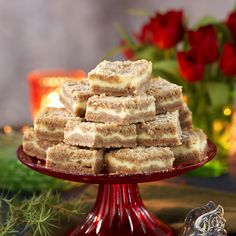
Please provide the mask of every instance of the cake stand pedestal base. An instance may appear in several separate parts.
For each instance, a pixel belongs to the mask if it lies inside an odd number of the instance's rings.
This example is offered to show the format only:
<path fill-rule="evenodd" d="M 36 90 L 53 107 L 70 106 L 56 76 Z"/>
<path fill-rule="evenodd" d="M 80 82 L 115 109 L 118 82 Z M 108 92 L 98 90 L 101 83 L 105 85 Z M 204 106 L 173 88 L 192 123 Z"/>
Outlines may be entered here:
<path fill-rule="evenodd" d="M 173 230 L 168 226 L 155 218 L 144 206 L 140 196 L 137 184 L 100 184 L 99 187 L 97 199 L 93 209 L 85 219 L 82 225 L 76 228 L 69 233 L 68 236 L 131 236 L 141 236 L 145 235 L 150 236 L 173 236 L 174 234 Z"/>

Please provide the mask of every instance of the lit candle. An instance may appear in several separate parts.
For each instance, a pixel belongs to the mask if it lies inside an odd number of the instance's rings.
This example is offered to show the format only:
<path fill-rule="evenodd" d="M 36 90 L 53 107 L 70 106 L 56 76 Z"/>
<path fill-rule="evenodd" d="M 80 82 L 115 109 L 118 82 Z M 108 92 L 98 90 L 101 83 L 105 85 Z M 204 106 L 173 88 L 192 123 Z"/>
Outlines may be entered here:
<path fill-rule="evenodd" d="M 48 106 L 55 107 L 61 107 L 63 106 L 60 101 L 59 98 L 59 88 L 62 82 L 66 79 L 80 79 L 85 77 L 87 75 L 81 70 L 77 70 L 79 71 L 72 71 L 68 72 L 64 71 L 34 71 L 28 74 L 28 81 L 30 96 L 31 113 L 33 118 L 37 115 L 40 110 Z"/>

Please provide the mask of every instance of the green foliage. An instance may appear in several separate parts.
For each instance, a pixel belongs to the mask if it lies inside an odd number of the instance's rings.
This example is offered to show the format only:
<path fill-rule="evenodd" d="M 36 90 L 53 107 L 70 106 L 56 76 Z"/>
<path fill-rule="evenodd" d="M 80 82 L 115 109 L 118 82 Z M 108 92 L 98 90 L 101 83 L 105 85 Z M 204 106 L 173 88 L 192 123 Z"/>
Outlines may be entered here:
<path fill-rule="evenodd" d="M 232 35 L 229 29 L 224 23 L 220 22 L 219 22 L 215 24 L 214 25 L 218 35 L 220 49 L 222 49 L 223 46 L 225 42 L 233 40 L 232 39 Z"/>
<path fill-rule="evenodd" d="M 212 108 L 220 108 L 227 105 L 229 102 L 229 95 L 230 89 L 229 85 L 223 82 L 209 82 L 208 84 L 207 82 L 209 96 Z"/>
<path fill-rule="evenodd" d="M 5 220 L 0 218 L 0 235 L 5 236 L 16 235 L 18 232 L 22 235 L 42 236 L 50 236 L 55 229 L 57 229 L 62 221 L 67 221 L 73 218 L 82 214 L 82 206 L 80 200 L 71 200 L 63 202 L 60 194 L 54 194 L 50 191 L 38 195 L 34 195 L 30 198 L 24 199 L 23 200 L 18 196 L 9 199 L 9 197 L 5 196 L 0 196 L 0 213 L 3 212 L 3 205 L 5 205 L 5 209 L 8 209 Z"/>
<path fill-rule="evenodd" d="M 218 23 L 219 21 L 218 19 L 212 16 L 206 16 L 202 18 L 197 22 L 197 23 L 193 25 L 193 29 L 197 29 L 197 28 L 209 25 L 213 25 Z"/>
<path fill-rule="evenodd" d="M 53 190 L 66 188 L 71 186 L 69 184 L 59 180 L 41 174 L 31 170 L 23 165 L 17 160 L 16 155 L 16 151 L 22 141 L 22 133 L 14 133 L 10 135 L 0 134 L 0 163 L 1 161 L 0 168 L 0 189 L 6 189 L 9 191 L 14 191 L 39 192 L 45 189 L 51 189 Z"/>
<path fill-rule="evenodd" d="M 126 32 L 121 28 L 119 28 L 118 33 L 125 42 L 124 46 L 119 49 L 125 53 L 124 49 L 129 50 L 133 53 L 133 59 L 146 59 L 152 61 L 153 65 L 153 77 L 159 76 L 164 78 L 183 87 L 183 91 L 187 98 L 188 105 L 193 113 L 193 122 L 194 126 L 203 129 L 211 140 L 217 144 L 218 154 L 216 160 L 206 166 L 206 173 L 212 167 L 217 169 L 214 175 L 218 175 L 220 171 L 225 172 L 225 167 L 219 168 L 219 163 L 224 163 L 227 156 L 227 147 L 226 143 L 228 139 L 227 134 L 229 125 L 231 121 L 231 115 L 224 115 L 223 111 L 226 107 L 231 108 L 233 107 L 233 101 L 236 95 L 234 85 L 236 77 L 227 78 L 221 71 L 219 67 L 220 57 L 215 62 L 205 64 L 203 78 L 194 82 L 188 81 L 181 76 L 179 65 L 177 59 L 177 51 L 189 51 L 191 46 L 188 41 L 188 30 L 196 30 L 201 27 L 211 25 L 214 27 L 217 33 L 219 49 L 219 55 L 221 55 L 223 46 L 227 42 L 233 42 L 233 38 L 231 33 L 225 22 L 212 16 L 207 16 L 200 19 L 194 26 L 190 28 L 186 25 L 183 39 L 178 44 L 173 46 L 172 48 L 164 49 L 159 48 L 155 43 L 144 43 L 140 42 L 134 37 Z M 214 122 L 221 122 L 223 128 L 219 132 L 214 130 Z M 186 73 L 189 68 L 185 68 Z M 191 67 L 191 60 L 189 64 Z"/>
<path fill-rule="evenodd" d="M 163 58 L 163 54 L 160 49 L 157 48 L 153 46 L 149 45 L 137 45 L 136 52 L 136 59 L 141 59 L 146 58 L 144 59 L 155 61 L 156 59 L 156 61 L 164 59 Z"/>
<path fill-rule="evenodd" d="M 153 62 L 153 73 L 156 74 L 161 73 L 166 75 L 165 77 L 169 78 L 169 77 L 177 83 L 179 83 L 181 78 L 179 75 L 178 70 L 178 66 L 176 60 L 163 60 L 161 61 Z"/>

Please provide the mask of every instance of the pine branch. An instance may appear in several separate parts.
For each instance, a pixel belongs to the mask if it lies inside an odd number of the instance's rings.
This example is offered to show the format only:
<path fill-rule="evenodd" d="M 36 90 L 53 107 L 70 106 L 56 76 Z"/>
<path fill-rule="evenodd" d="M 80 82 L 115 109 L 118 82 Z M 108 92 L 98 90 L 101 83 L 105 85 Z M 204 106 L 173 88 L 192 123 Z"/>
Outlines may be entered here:
<path fill-rule="evenodd" d="M 34 195 L 30 198 L 21 200 L 18 195 L 17 195 L 12 198 L 6 197 L 8 196 L 2 197 L 0 195 L 0 213 L 4 212 L 3 211 L 3 205 L 6 205 L 7 212 L 5 222 L 1 213 L 0 222 L 0 235 L 7 236 L 14 235 L 18 233 L 22 235 L 26 235 L 27 234 L 35 236 L 40 235 L 48 236 L 52 234 L 53 230 L 60 227 L 59 226 L 65 217 L 68 221 L 74 217 L 80 215 L 82 209 L 80 200 L 76 200 L 62 201 L 60 193 L 55 194 L 50 191 L 39 195 Z"/>

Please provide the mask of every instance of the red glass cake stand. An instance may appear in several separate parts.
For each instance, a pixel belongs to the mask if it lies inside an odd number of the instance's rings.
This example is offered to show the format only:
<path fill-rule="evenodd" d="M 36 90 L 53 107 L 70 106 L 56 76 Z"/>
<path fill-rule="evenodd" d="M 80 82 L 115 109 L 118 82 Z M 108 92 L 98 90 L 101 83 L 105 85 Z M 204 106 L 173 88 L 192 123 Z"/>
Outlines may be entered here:
<path fill-rule="evenodd" d="M 96 202 L 94 207 L 90 213 L 86 216 L 82 225 L 72 230 L 68 235 L 71 236 L 123 236 L 140 236 L 144 235 L 149 236 L 173 236 L 174 232 L 170 227 L 154 217 L 144 206 L 140 197 L 137 183 L 156 181 L 173 177 L 184 174 L 201 166 L 213 159 L 216 154 L 216 146 L 210 141 L 208 141 L 208 151 L 206 159 L 196 164 L 179 166 L 167 171 L 162 171 L 151 173 L 141 174 L 111 175 L 107 174 L 91 175 L 71 174 L 53 170 L 47 168 L 35 158 L 26 155 L 23 150 L 21 145 L 17 151 L 18 159 L 25 165 L 34 170 L 47 175 L 66 180 L 77 182 L 83 182 L 93 184 L 99 184 L 99 188 Z"/>

